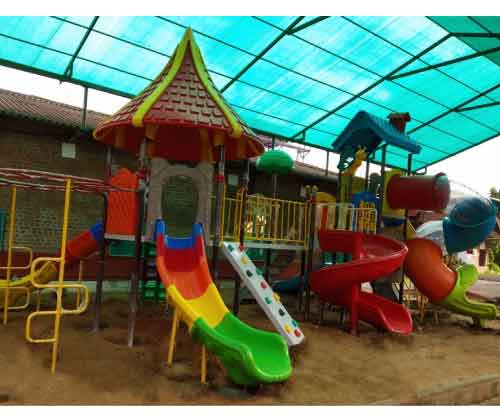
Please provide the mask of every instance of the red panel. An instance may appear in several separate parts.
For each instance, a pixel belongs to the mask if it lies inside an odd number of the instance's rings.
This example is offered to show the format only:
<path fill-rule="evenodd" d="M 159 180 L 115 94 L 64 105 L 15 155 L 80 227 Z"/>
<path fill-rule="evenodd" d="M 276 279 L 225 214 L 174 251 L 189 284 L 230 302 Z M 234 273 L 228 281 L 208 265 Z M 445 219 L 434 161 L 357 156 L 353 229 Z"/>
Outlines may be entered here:
<path fill-rule="evenodd" d="M 392 209 L 408 209 L 437 211 L 445 209 L 448 203 L 450 195 L 450 185 L 447 177 L 444 173 L 440 173 L 433 176 L 393 176 L 390 180 L 387 187 L 387 200 Z"/>
<path fill-rule="evenodd" d="M 210 284 L 212 282 L 206 259 L 202 236 L 197 236 L 195 246 L 191 248 L 181 249 L 174 249 L 165 247 L 163 235 L 159 235 L 157 239 L 157 248 L 158 252 L 157 261 L 157 267 L 166 288 L 173 283 L 185 299 L 194 299 L 203 295 Z"/>
<path fill-rule="evenodd" d="M 135 192 L 110 192 L 108 196 L 108 203 L 106 229 L 106 233 L 111 234 L 130 235 L 134 235 L 136 230 L 137 210 L 137 196 Z M 126 169 L 122 167 L 110 181 L 112 186 L 135 190 L 138 186 L 138 176 Z"/>
<path fill-rule="evenodd" d="M 80 259 L 85 258 L 89 256 L 95 252 L 99 250 L 99 244 L 93 237 L 89 230 L 87 230 L 82 233 L 76 237 L 72 239 L 67 243 L 66 252 L 66 263 L 70 264 Z"/>
<path fill-rule="evenodd" d="M 360 285 L 365 282 L 370 282 L 393 273 L 402 265 L 408 250 L 404 244 L 391 238 L 380 235 L 370 235 L 347 231 L 320 231 L 319 238 L 322 249 L 331 252 L 343 252 L 353 255 L 353 261 L 325 267 L 310 274 L 310 286 L 314 293 L 323 301 L 336 303 L 349 309 L 351 313 L 351 331 L 356 332 L 358 318 L 390 331 L 406 334 L 412 331 L 412 321 L 410 315 L 404 306 L 396 304 L 376 295 L 361 292 Z"/>

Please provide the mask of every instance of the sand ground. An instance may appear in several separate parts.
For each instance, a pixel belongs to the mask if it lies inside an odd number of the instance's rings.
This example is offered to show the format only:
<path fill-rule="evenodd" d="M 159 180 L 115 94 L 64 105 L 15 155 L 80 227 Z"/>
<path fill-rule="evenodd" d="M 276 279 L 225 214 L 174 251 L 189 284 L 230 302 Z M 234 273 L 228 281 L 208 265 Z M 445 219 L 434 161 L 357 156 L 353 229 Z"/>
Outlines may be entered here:
<path fill-rule="evenodd" d="M 413 333 L 406 337 L 381 333 L 367 325 L 362 324 L 359 336 L 352 336 L 338 326 L 338 313 L 328 313 L 323 327 L 311 322 L 302 322 L 301 326 L 307 338 L 304 344 L 290 350 L 294 367 L 293 375 L 286 383 L 266 386 L 252 392 L 237 387 L 227 382 L 223 369 L 214 356 L 209 356 L 208 385 L 199 384 L 200 347 L 191 341 L 184 327 L 180 330 L 174 366 L 168 367 L 165 362 L 170 325 L 170 314 L 165 315 L 165 305 L 148 304 L 141 308 L 137 324 L 136 345 L 132 350 L 126 346 L 128 308 L 126 299 L 106 299 L 103 309 L 103 328 L 100 333 L 90 333 L 92 311 L 84 315 L 65 317 L 62 327 L 61 350 L 56 375 L 50 373 L 50 346 L 29 344 L 24 338 L 25 312 L 12 313 L 8 326 L 0 325 L 0 404 L 216 404 L 322 404 L 366 404 L 389 399 L 397 399 L 433 386 L 489 374 L 500 374 L 500 321 L 492 321 L 485 330 L 473 330 L 464 319 L 443 314 L 437 326 L 431 316 L 421 325 L 416 324 Z M 240 315 L 243 320 L 257 327 L 272 330 L 271 324 L 257 305 L 244 305 Z M 34 325 L 34 334 L 47 336 L 50 332 L 49 323 L 39 319 Z M 289 308 L 293 310 L 295 303 L 290 301 Z"/>

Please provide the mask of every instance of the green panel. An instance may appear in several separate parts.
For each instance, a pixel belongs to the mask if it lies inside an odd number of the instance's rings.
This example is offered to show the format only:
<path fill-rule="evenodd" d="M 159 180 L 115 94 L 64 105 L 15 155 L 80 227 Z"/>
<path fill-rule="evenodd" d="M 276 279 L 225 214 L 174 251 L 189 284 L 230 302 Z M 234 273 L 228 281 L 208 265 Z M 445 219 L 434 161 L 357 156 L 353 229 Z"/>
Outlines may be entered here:
<path fill-rule="evenodd" d="M 108 86 L 118 91 L 135 95 L 144 89 L 150 82 L 150 80 L 138 76 L 134 76 L 120 71 L 111 69 L 86 61 L 80 59 L 76 59 L 73 66 L 73 78 L 78 81 L 87 82 L 102 86 Z"/>
<path fill-rule="evenodd" d="M 452 76 L 479 91 L 483 91 L 499 83 L 500 83 L 500 73 L 498 65 L 484 57 L 478 57 L 466 61 L 453 64 L 442 68 L 442 71 L 451 76 Z"/>
<path fill-rule="evenodd" d="M 344 117 L 336 114 L 334 114 L 324 119 L 313 127 L 325 131 L 334 133 L 338 136 L 342 131 L 348 124 L 351 118 Z M 334 138 L 331 142 L 333 143 Z"/>
<path fill-rule="evenodd" d="M 460 40 L 454 37 L 448 39 L 433 49 L 423 56 L 422 56 L 420 61 L 426 64 L 436 64 L 469 55 L 475 52 L 472 48 L 465 44 Z M 407 70 L 404 68 L 403 72 Z"/>
<path fill-rule="evenodd" d="M 478 25 L 468 17 L 464 16 L 434 16 L 430 18 L 438 24 L 450 32 L 459 32 L 482 33 L 486 31 Z"/>
<path fill-rule="evenodd" d="M 49 17 L 37 16 L 17 16 L 13 17 L 5 16 L 0 16 L 0 33 L 6 35 L 12 36 L 21 40 L 39 44 L 58 51 L 72 54 L 78 46 L 85 33 L 85 29 Z"/>
<path fill-rule="evenodd" d="M 433 21 L 424 17 L 386 17 L 382 16 L 332 17 L 314 23 L 315 16 L 304 17 L 296 26 L 312 23 L 294 34 L 286 35 L 261 58 L 252 64 L 254 59 L 297 18 L 292 16 L 265 17 L 199 16 L 174 17 L 134 16 L 100 16 L 80 51 L 79 47 L 95 17 L 91 16 L 77 17 L 20 16 L 16 17 L 0 17 L 0 63 L 62 78 L 74 54 L 79 50 L 73 66 L 72 81 L 129 96 L 139 93 L 165 65 L 187 26 L 192 27 L 208 68 L 218 89 L 223 89 L 237 73 L 240 77 L 223 94 L 252 128 L 280 136 L 291 137 L 306 128 L 305 138 L 297 137 L 309 144 L 328 147 L 356 113 L 362 109 L 384 118 L 392 111 L 410 111 L 412 118 L 406 129 L 412 129 L 440 115 L 446 116 L 433 122 L 433 128 L 417 132 L 423 143 L 428 145 L 420 156 L 420 167 L 444 156 L 431 148 L 446 147 L 446 154 L 463 149 L 463 138 L 471 145 L 491 136 L 499 129 L 498 107 L 482 108 L 458 114 L 446 112 L 500 82 L 500 53 L 476 58 L 391 81 L 381 81 L 380 77 L 388 74 L 448 34 L 447 30 L 480 33 L 499 30 L 500 18 L 495 16 L 473 17 L 438 17 Z M 500 40 L 493 38 L 449 38 L 398 72 L 401 73 L 465 56 L 475 52 L 499 46 Z M 500 100 L 500 90 L 466 105 L 471 106 Z M 394 150 L 388 156 L 388 162 L 398 166 L 407 158 Z M 364 94 L 354 100 L 353 95 L 365 89 Z M 314 126 L 315 121 L 335 112 Z"/>
<path fill-rule="evenodd" d="M 214 83 L 216 88 L 220 89 L 228 83 L 231 79 L 222 75 L 211 72 L 209 72 L 211 78 Z"/>
<path fill-rule="evenodd" d="M 140 45 L 154 50 L 166 55 L 171 56 L 176 46 L 184 32 L 184 28 L 151 16 L 101 16 L 95 25 L 95 29 L 111 35 Z"/>
<path fill-rule="evenodd" d="M 362 110 L 366 111 L 370 113 L 378 116 L 382 118 L 386 118 L 393 109 L 388 109 L 387 107 L 379 105 L 361 98 L 358 98 L 342 108 L 337 112 L 337 114 L 350 119 L 354 117 L 356 113 Z"/>
<path fill-rule="evenodd" d="M 408 160 L 408 154 L 394 147 L 388 146 L 387 148 L 386 163 L 390 166 L 405 169 L 407 168 Z M 423 160 L 420 155 L 418 155 L 413 157 L 413 162 L 415 166 L 420 165 L 417 167 L 425 166 L 427 161 Z M 379 149 L 375 152 L 373 160 L 378 163 L 382 163 L 382 150 Z"/>
<path fill-rule="evenodd" d="M 399 112 L 409 112 L 414 117 L 419 120 L 424 121 L 434 117 L 439 114 L 447 110 L 447 108 L 421 96 L 411 92 L 392 82 L 388 81 L 382 83 L 363 96 L 363 97 L 384 105 Z"/>
<path fill-rule="evenodd" d="M 433 123 L 432 126 L 446 131 L 468 140 L 470 143 L 476 139 L 483 139 L 491 136 L 495 134 L 495 131 L 483 125 L 478 123 L 464 115 L 457 113 L 452 113 Z"/>
<path fill-rule="evenodd" d="M 0 35 L 0 59 L 7 60 L 19 64 L 32 67 L 34 69 L 46 71 L 62 75 L 71 59 L 71 55 L 66 55 L 56 52 L 51 51 L 14 40 L 6 38 Z"/>
<path fill-rule="evenodd" d="M 430 70 L 425 72 L 419 73 L 406 77 L 398 79 L 395 82 L 425 96 L 449 107 L 453 107 L 461 103 L 474 96 L 477 92 L 469 88 L 436 70 Z"/>
<path fill-rule="evenodd" d="M 325 112 L 304 104 L 285 98 L 276 95 L 238 82 L 235 82 L 229 89 L 225 91 L 224 96 L 232 105 L 236 105 L 267 114 L 305 125 L 313 122 L 325 114 Z"/>
<path fill-rule="evenodd" d="M 271 63 L 261 60 L 252 66 L 240 79 L 257 86 L 262 87 L 277 93 L 297 98 L 298 100 L 326 109 L 331 109 L 341 104 L 353 96 L 341 91 L 333 87 L 287 70 Z"/>
<path fill-rule="evenodd" d="M 500 106 L 495 106 L 473 110 L 467 111 L 462 112 L 463 115 L 474 118 L 476 120 L 482 122 L 490 127 L 494 129 L 500 134 L 500 117 L 499 119 L 500 111 Z"/>
<path fill-rule="evenodd" d="M 59 16 L 62 18 L 70 22 L 72 22 L 82 26 L 89 27 L 94 17 L 95 16 Z"/>
<path fill-rule="evenodd" d="M 448 34 L 441 28 L 428 19 L 424 17 L 407 16 L 401 17 L 392 16 L 388 17 L 378 16 L 350 16 L 349 18 L 371 31 L 384 38 L 412 54 L 416 54 L 428 47 Z"/>
<path fill-rule="evenodd" d="M 286 137 L 290 137 L 303 128 L 303 126 L 271 116 L 260 114 L 256 112 L 236 106 L 233 106 L 239 115 L 245 122 L 251 126 L 267 132 Z"/>
<path fill-rule="evenodd" d="M 412 57 L 398 48 L 379 38 L 374 37 L 371 33 L 348 21 L 341 17 L 332 16 L 328 19 L 315 24 L 301 31 L 298 36 L 307 40 L 325 49 L 341 56 L 353 62 L 369 69 L 378 74 L 383 74 L 389 72 Z"/>
<path fill-rule="evenodd" d="M 261 19 L 270 24 L 278 27 L 282 29 L 286 29 L 296 18 L 297 20 L 297 16 L 260 16 L 257 18 Z M 298 24 L 300 24 L 306 21 L 305 19 Z"/>
<path fill-rule="evenodd" d="M 230 20 L 226 17 L 214 16 L 168 16 L 167 19 L 177 22 L 185 26 L 189 26 L 194 30 L 199 32 L 216 38 L 254 54 L 258 54 L 275 38 L 281 33 L 281 30 L 275 28 L 263 22 L 248 16 L 232 16 Z M 245 27 L 245 31 L 240 30 Z"/>
<path fill-rule="evenodd" d="M 488 30 L 488 31 L 496 33 L 500 33 L 500 16 L 473 16 L 474 20 L 480 24 Z"/>
<path fill-rule="evenodd" d="M 452 153 L 458 150 L 469 146 L 469 143 L 461 139 L 454 136 L 435 129 L 430 126 L 426 126 L 412 133 L 412 138 L 416 139 L 419 144 L 423 146 L 429 145 L 443 152 L 429 152 L 432 153 L 439 153 L 439 157 L 443 157 L 448 153 Z M 446 129 L 451 130 L 452 126 L 445 125 Z M 419 155 L 425 156 L 426 152 L 422 151 Z M 443 124 L 435 126 L 439 128 L 443 128 Z"/>
<path fill-rule="evenodd" d="M 211 328 L 201 317 L 196 320 L 191 331 L 193 339 L 204 344 L 209 351 L 217 356 L 224 365 L 231 380 L 237 384 L 254 386 L 263 383 L 282 382 L 289 378 L 292 372 L 292 368 L 287 345 L 284 339 L 278 334 L 255 329 L 243 323 L 231 313 L 227 313 L 223 319 L 215 328 Z"/>
<path fill-rule="evenodd" d="M 154 79 L 167 63 L 168 58 L 157 53 L 146 50 L 106 36 L 98 33 L 91 33 L 79 54 L 79 58 L 86 59 L 106 65 L 121 70 L 139 75 L 150 80 Z M 108 51 L 113 51 L 113 54 L 109 54 Z M 98 74 L 93 77 L 99 77 Z"/>
<path fill-rule="evenodd" d="M 330 148 L 336 136 L 332 134 L 327 133 L 323 131 L 319 131 L 314 129 L 309 129 L 305 135 L 305 141 L 309 144 L 316 145 L 325 148 Z"/>
<path fill-rule="evenodd" d="M 264 56 L 271 61 L 298 72 L 304 75 L 309 76 L 350 92 L 355 93 L 359 92 L 371 84 L 379 78 L 376 75 L 346 61 L 336 57 L 320 49 L 294 37 L 285 37 L 273 48 Z M 300 54 L 296 53 L 300 50 Z"/>
<path fill-rule="evenodd" d="M 494 304 L 479 302 L 471 300 L 467 297 L 467 289 L 476 282 L 479 275 L 476 267 L 472 265 L 464 265 L 457 270 L 457 281 L 452 291 L 440 304 L 452 311 L 463 315 L 470 316 L 474 319 L 495 319 L 497 315 L 497 309 Z"/>

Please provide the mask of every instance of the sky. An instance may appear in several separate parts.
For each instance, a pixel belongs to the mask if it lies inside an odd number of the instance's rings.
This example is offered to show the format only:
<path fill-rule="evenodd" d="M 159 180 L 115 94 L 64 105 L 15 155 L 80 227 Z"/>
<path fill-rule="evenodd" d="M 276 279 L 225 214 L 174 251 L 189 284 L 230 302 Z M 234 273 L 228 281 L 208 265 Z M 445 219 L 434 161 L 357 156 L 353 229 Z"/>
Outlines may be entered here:
<path fill-rule="evenodd" d="M 463 184 L 483 195 L 488 195 L 491 187 L 500 188 L 500 136 L 492 140 L 432 166 L 428 168 L 428 174 L 435 174 L 439 172 L 445 172 L 450 180 Z M 0 66 L 0 88 L 22 93 L 33 95 L 79 107 L 83 107 L 83 87 L 68 83 L 61 83 L 56 80 Z M 110 114 L 117 110 L 128 101 L 128 99 L 114 95 L 89 89 L 88 102 L 88 109 Z M 312 148 L 303 162 L 324 168 L 326 164 L 326 151 Z M 330 154 L 329 171 L 337 172 L 338 155 Z M 364 165 L 359 170 L 358 174 L 364 174 Z M 289 150 L 292 157 L 296 158 L 294 150 Z M 372 171 L 376 170 L 375 165 L 371 165 Z"/>

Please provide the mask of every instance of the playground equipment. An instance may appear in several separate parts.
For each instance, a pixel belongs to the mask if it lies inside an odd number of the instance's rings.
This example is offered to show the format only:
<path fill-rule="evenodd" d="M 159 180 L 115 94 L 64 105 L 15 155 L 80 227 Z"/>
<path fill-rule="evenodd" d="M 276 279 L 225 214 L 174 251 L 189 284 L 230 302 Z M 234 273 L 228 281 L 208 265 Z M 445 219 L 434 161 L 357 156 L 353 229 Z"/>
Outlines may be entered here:
<path fill-rule="evenodd" d="M 229 243 L 224 241 L 222 245 L 224 254 L 245 284 L 257 301 L 280 334 L 284 337 L 291 346 L 299 344 L 303 341 L 304 336 L 297 323 L 290 315 L 281 302 L 279 295 L 271 288 L 262 275 L 261 271 L 256 268 L 244 250 L 241 250 L 239 244 L 235 242 Z"/>
<path fill-rule="evenodd" d="M 171 302 L 175 309 L 169 346 L 168 363 L 172 364 L 176 335 L 179 321 L 185 322 L 194 340 L 199 342 L 211 352 L 219 357 L 226 368 L 229 376 L 235 383 L 243 385 L 256 385 L 262 383 L 282 382 L 290 376 L 292 371 L 288 350 L 285 340 L 277 334 L 258 330 L 246 325 L 228 311 L 211 279 L 206 258 L 201 225 L 195 224 L 191 237 L 185 238 L 173 238 L 165 234 L 165 225 L 160 221 L 157 225 L 157 265 Z M 206 358 L 202 349 L 202 384 L 206 379 Z"/>
<path fill-rule="evenodd" d="M 416 237 L 406 241 L 409 251 L 404 265 L 405 271 L 415 285 L 432 303 L 441 305 L 454 312 L 472 317 L 475 323 L 483 323 L 486 319 L 496 319 L 497 310 L 495 305 L 472 301 L 466 295 L 466 290 L 479 278 L 475 266 L 466 264 L 455 270 L 448 268 L 443 261 L 443 255 L 464 251 L 481 244 L 494 228 L 496 220 L 496 206 L 489 200 L 469 190 L 468 194 L 462 194 L 457 198 L 447 217 L 440 221 L 429 222 L 416 229 Z M 446 210 L 450 196 L 450 185 L 444 174 L 439 174 L 433 177 L 399 177 L 388 185 L 388 198 L 390 205 L 396 208 L 405 206 L 409 208 L 421 207 L 431 210 Z"/>
<path fill-rule="evenodd" d="M 89 300 L 87 287 L 79 283 L 64 283 L 65 269 L 96 252 L 102 243 L 103 231 L 102 224 L 98 223 L 72 240 L 67 240 L 70 211 L 71 192 L 100 194 L 113 189 L 101 181 L 94 179 L 39 171 L 7 168 L 0 168 L 0 186 L 8 186 L 12 188 L 11 209 L 7 255 L 6 279 L 0 282 L 0 288 L 3 292 L 3 322 L 7 324 L 8 310 L 28 308 L 30 299 L 30 293 L 34 290 L 53 290 L 56 295 L 56 307 L 52 310 L 41 310 L 38 299 L 37 310 L 29 315 L 26 322 L 26 339 L 32 343 L 45 344 L 52 344 L 51 373 L 55 372 L 60 339 L 60 327 L 62 315 L 75 315 L 83 313 L 87 308 Z M 12 271 L 28 267 L 13 267 L 12 262 L 13 252 L 16 248 L 14 242 L 17 202 L 17 188 L 44 191 L 55 191 L 64 192 L 64 205 L 60 254 L 55 257 L 42 257 L 31 259 L 32 251 L 28 250 L 30 254 L 29 274 L 16 281 L 11 281 L 11 275 Z M 48 338 L 34 338 L 31 333 L 31 326 L 34 319 L 46 316 L 54 318 L 53 336 Z M 67 309 L 63 307 L 62 296 L 63 289 L 73 289 L 77 291 L 76 309 Z M 22 294 L 26 294 L 26 300 L 24 305 L 15 305 Z M 79 279 L 81 279 L 83 267 L 79 266 Z M 52 284 L 53 279 L 58 281 Z"/>
<path fill-rule="evenodd" d="M 169 350 L 169 362 L 172 361 L 177 326 L 180 318 L 187 323 L 194 338 L 204 344 L 202 352 L 202 381 L 205 380 L 206 348 L 219 356 L 233 381 L 243 384 L 267 383 L 285 380 L 292 372 L 285 340 L 278 335 L 259 331 L 246 326 L 227 311 L 211 279 L 217 281 L 219 249 L 224 232 L 225 160 L 246 159 L 246 174 L 248 178 L 249 158 L 261 155 L 264 149 L 257 137 L 238 117 L 227 104 L 212 82 L 192 33 L 188 28 L 169 62 L 148 87 L 108 120 L 96 128 L 94 135 L 97 140 L 139 155 L 143 177 L 138 188 L 138 214 L 135 235 L 137 263 L 141 265 L 141 247 L 150 179 L 149 158 L 157 157 L 196 164 L 200 162 L 218 162 L 215 175 L 216 191 L 214 222 L 215 220 L 211 264 L 212 278 L 208 273 L 208 265 L 205 258 L 201 227 L 196 224 L 191 238 L 176 239 L 157 235 L 157 268 L 175 310 Z M 133 345 L 137 292 L 139 275 L 132 280 L 131 305 L 129 325 L 129 345 Z M 241 232 L 247 200 L 245 189 L 236 214 Z M 257 230 L 259 236 L 267 234 Z"/>
<path fill-rule="evenodd" d="M 361 283 L 370 282 L 394 272 L 402 265 L 407 252 L 406 246 L 400 242 L 384 236 L 339 230 L 322 230 L 318 233 L 321 250 L 328 252 L 342 252 L 351 255 L 351 261 L 325 267 L 312 272 L 310 276 L 310 286 L 322 301 L 331 302 L 348 308 L 350 312 L 351 328 L 351 333 L 355 334 L 357 330 L 357 324 L 359 319 L 386 330 L 397 333 L 408 334 L 412 331 L 412 320 L 410 314 L 403 305 L 397 304 L 375 294 L 361 291 Z"/>

